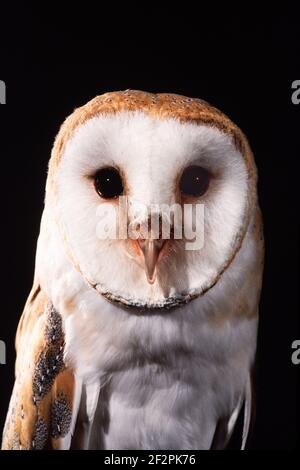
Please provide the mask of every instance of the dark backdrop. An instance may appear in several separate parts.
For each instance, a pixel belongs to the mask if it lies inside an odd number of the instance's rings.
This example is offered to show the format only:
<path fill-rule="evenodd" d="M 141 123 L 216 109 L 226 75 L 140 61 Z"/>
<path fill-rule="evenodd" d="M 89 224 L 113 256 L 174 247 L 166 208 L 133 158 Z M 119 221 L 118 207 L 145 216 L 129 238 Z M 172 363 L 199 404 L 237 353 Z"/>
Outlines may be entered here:
<path fill-rule="evenodd" d="M 201 14 L 192 10 L 177 8 L 163 11 L 148 7 L 121 10 L 117 5 L 109 11 L 96 11 L 80 6 L 71 19 L 69 10 L 64 16 L 59 7 L 41 11 L 28 9 L 27 3 L 26 8 L 14 5 L 15 10 L 2 16 L 1 23 L 7 27 L 1 30 L 0 59 L 0 78 L 7 84 L 7 105 L 0 106 L 1 204 L 1 273 L 2 301 L 0 323 L 0 338 L 7 344 L 7 366 L 0 366 L 0 430 L 3 424 L 13 383 L 14 351 L 14 335 L 21 312 L 32 283 L 35 249 L 43 203 L 47 166 L 53 140 L 63 119 L 76 107 L 102 92 L 131 88 L 157 92 L 167 91 L 203 98 L 222 110 L 246 132 L 255 155 L 259 174 L 259 195 L 265 223 L 266 259 L 264 282 L 261 302 L 256 375 L 257 409 L 255 426 L 249 447 L 253 449 L 291 449 L 296 447 L 299 431 L 299 388 L 298 379 L 300 367 L 291 363 L 291 342 L 300 338 L 298 313 L 299 253 L 299 147 L 300 105 L 296 106 L 291 103 L 291 82 L 300 78 L 300 37 L 296 14 L 276 16 L 251 15 L 250 11 L 232 15 Z"/>

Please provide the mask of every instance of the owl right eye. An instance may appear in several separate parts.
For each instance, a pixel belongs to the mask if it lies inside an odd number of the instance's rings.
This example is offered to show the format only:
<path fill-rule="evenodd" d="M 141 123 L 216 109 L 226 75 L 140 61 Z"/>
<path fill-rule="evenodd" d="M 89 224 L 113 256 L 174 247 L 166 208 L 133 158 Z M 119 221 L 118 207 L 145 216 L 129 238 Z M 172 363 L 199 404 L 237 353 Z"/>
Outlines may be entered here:
<path fill-rule="evenodd" d="M 94 182 L 95 188 L 97 192 L 102 198 L 109 199 L 115 198 L 123 193 L 123 184 L 121 176 L 117 169 L 110 167 L 106 167 L 98 170 L 94 178 Z"/>

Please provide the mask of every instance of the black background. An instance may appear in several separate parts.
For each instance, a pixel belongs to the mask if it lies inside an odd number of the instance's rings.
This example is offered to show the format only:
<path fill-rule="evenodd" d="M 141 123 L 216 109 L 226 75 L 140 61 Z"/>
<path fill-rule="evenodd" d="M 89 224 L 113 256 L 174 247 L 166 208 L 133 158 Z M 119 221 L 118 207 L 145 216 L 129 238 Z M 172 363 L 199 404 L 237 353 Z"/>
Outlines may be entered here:
<path fill-rule="evenodd" d="M 7 105 L 0 106 L 1 204 L 1 288 L 0 338 L 7 344 L 7 366 L 0 366 L 0 431 L 3 424 L 13 383 L 14 351 L 14 337 L 19 317 L 32 283 L 35 249 L 43 203 L 47 166 L 53 140 L 62 121 L 76 107 L 102 92 L 131 88 L 157 92 L 173 92 L 202 98 L 219 108 L 243 129 L 249 139 L 256 158 L 259 176 L 259 195 L 265 223 L 266 257 L 264 281 L 261 303 L 256 374 L 256 421 L 249 449 L 294 449 L 299 441 L 299 369 L 291 363 L 292 341 L 299 338 L 299 209 L 300 105 L 296 106 L 291 103 L 291 83 L 300 77 L 300 43 L 299 22 L 295 11 L 281 15 L 245 12 L 224 15 L 220 12 L 205 13 L 186 7 L 159 8 L 151 4 L 121 8 L 117 3 L 110 9 L 71 6 L 64 15 L 60 7 L 29 9 L 27 2 L 25 8 L 15 4 L 10 12 L 2 12 L 0 55 L 0 78 L 7 84 Z"/>

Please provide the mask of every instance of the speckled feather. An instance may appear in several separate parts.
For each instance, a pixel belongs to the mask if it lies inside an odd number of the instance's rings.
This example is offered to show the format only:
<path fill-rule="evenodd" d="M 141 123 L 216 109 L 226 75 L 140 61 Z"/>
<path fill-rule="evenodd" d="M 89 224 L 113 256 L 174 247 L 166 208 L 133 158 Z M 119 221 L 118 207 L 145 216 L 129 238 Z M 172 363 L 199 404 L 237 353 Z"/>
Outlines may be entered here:
<path fill-rule="evenodd" d="M 3 435 L 2 450 L 31 450 L 56 449 L 61 448 L 61 438 L 66 436 L 70 432 L 74 385 L 74 377 L 72 371 L 65 367 L 63 358 L 64 346 L 64 336 L 61 317 L 38 286 L 34 286 L 20 321 L 16 344 L 18 358 L 16 372 L 16 381 Z M 29 337 L 31 342 L 27 342 Z"/>
<path fill-rule="evenodd" d="M 239 128 L 223 113 L 205 101 L 197 98 L 192 98 L 170 93 L 162 93 L 156 94 L 142 91 L 130 90 L 115 92 L 109 92 L 94 98 L 84 105 L 76 109 L 65 121 L 61 127 L 54 144 L 49 167 L 49 184 L 53 185 L 55 172 L 63 152 L 65 144 L 72 134 L 74 130 L 96 115 L 106 115 L 113 114 L 124 111 L 142 111 L 149 115 L 160 119 L 169 118 L 174 118 L 184 122 L 190 122 L 201 123 L 218 128 L 223 132 L 232 135 L 245 158 L 249 171 L 253 172 L 252 155 L 249 145 L 245 136 Z"/>

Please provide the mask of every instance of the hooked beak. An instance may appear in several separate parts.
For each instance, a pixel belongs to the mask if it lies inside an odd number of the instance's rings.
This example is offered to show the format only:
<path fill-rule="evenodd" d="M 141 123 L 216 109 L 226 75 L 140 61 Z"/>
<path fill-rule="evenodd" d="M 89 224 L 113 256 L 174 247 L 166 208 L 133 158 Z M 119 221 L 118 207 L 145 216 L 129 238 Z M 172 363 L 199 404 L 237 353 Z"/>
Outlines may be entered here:
<path fill-rule="evenodd" d="M 156 266 L 162 249 L 164 244 L 165 240 L 159 239 L 138 239 L 137 242 L 142 253 L 144 257 L 145 268 L 147 279 L 150 284 L 154 283 L 156 276 Z"/>

